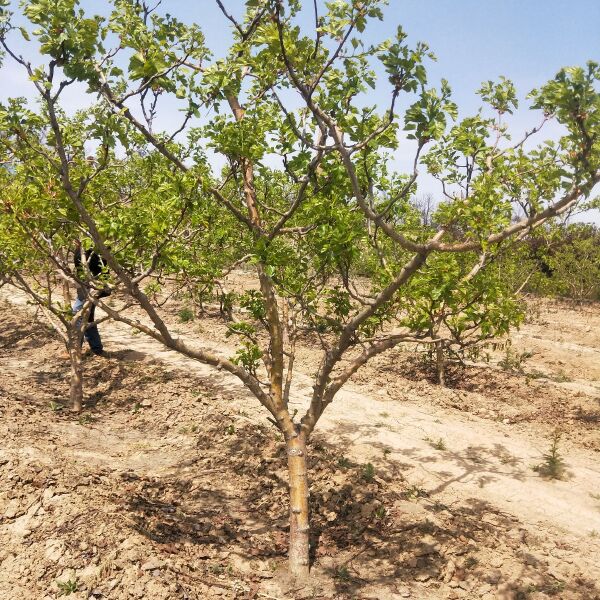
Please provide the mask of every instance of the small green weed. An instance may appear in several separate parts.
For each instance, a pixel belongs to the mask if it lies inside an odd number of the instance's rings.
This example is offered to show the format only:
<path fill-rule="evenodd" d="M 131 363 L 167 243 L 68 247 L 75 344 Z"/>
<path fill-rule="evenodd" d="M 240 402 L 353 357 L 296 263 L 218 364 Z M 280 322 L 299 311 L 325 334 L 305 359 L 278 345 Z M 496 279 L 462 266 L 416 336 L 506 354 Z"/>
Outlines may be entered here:
<path fill-rule="evenodd" d="M 340 458 L 339 456 L 337 463 L 339 467 L 344 468 L 350 468 L 352 465 L 351 461 L 347 458 L 343 456 L 341 456 Z"/>
<path fill-rule="evenodd" d="M 63 410 L 64 408 L 64 406 L 56 402 L 52 401 L 49 403 L 49 407 L 52 412 L 58 412 Z"/>
<path fill-rule="evenodd" d="M 532 469 L 542 476 L 551 479 L 561 480 L 564 476 L 565 464 L 559 449 L 561 434 L 557 429 L 553 435 L 551 444 L 548 450 L 543 456 L 543 461 L 539 464 L 534 466 Z"/>
<path fill-rule="evenodd" d="M 65 596 L 69 595 L 78 591 L 78 581 L 76 577 L 75 579 L 69 580 L 62 582 L 56 582 L 61 596 Z"/>
<path fill-rule="evenodd" d="M 374 514 L 375 518 L 379 520 L 383 520 L 387 514 L 387 512 L 386 508 L 382 505 L 375 509 Z"/>
<path fill-rule="evenodd" d="M 415 500 L 421 497 L 428 497 L 429 493 L 423 488 L 417 485 L 413 485 L 408 488 L 403 494 L 406 499 L 411 500 Z"/>
<path fill-rule="evenodd" d="M 366 463 L 368 464 L 363 465 L 361 476 L 366 482 L 370 482 L 373 481 L 376 472 L 374 466 L 370 463 Z"/>
<path fill-rule="evenodd" d="M 182 323 L 189 322 L 193 320 L 194 320 L 194 314 L 193 310 L 188 307 L 184 307 L 178 311 L 178 317 L 180 322 Z"/>
<path fill-rule="evenodd" d="M 511 346 L 508 346 L 505 351 L 505 355 L 498 363 L 501 368 L 508 371 L 517 371 L 521 372 L 523 369 L 523 364 L 535 354 L 531 351 L 516 352 Z"/>
<path fill-rule="evenodd" d="M 564 591 L 566 583 L 562 580 L 552 580 L 548 585 L 544 586 L 544 590 L 548 595 L 553 596 L 560 594 Z"/>
<path fill-rule="evenodd" d="M 531 583 L 524 589 L 516 591 L 516 600 L 526 600 L 530 595 L 535 593 L 539 591 L 536 584 Z"/>
<path fill-rule="evenodd" d="M 217 563 L 209 565 L 208 570 L 211 573 L 215 575 L 219 575 L 224 574 L 225 570 L 224 566 L 219 563 Z"/>
<path fill-rule="evenodd" d="M 199 428 L 197 424 L 190 424 L 192 425 L 180 427 L 178 431 L 180 434 L 184 434 L 195 433 L 199 430 Z"/>
<path fill-rule="evenodd" d="M 429 437 L 427 437 L 423 439 L 430 444 L 433 448 L 438 450 L 443 451 L 447 449 L 445 442 L 441 437 L 436 440 L 433 439 Z"/>
<path fill-rule="evenodd" d="M 526 374 L 526 380 L 528 384 L 531 380 L 543 379 L 546 378 L 550 378 L 548 374 L 538 370 L 532 370 Z"/>

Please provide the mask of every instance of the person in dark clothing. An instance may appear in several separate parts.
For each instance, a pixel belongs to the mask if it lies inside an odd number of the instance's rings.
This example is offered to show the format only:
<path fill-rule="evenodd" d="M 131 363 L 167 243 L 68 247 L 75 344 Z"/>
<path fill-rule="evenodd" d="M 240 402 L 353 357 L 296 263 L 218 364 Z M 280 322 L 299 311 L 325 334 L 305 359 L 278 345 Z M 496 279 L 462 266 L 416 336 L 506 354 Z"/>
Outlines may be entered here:
<path fill-rule="evenodd" d="M 76 271 L 79 278 L 82 282 L 86 282 L 90 275 L 96 279 L 101 275 L 105 268 L 105 264 L 102 258 L 93 249 L 82 250 L 81 242 L 77 241 L 74 256 L 74 262 Z M 84 336 L 88 343 L 92 352 L 97 355 L 102 355 L 104 351 L 100 335 L 97 327 L 94 322 L 95 310 L 93 303 L 86 321 L 87 326 L 84 333 Z M 74 315 L 82 309 L 90 291 L 89 287 L 82 283 L 77 286 L 77 298 L 72 308 Z M 95 294 L 97 298 L 102 298 L 110 295 L 110 291 L 108 287 L 104 287 L 102 290 Z M 80 326 L 81 320 L 76 324 Z"/>

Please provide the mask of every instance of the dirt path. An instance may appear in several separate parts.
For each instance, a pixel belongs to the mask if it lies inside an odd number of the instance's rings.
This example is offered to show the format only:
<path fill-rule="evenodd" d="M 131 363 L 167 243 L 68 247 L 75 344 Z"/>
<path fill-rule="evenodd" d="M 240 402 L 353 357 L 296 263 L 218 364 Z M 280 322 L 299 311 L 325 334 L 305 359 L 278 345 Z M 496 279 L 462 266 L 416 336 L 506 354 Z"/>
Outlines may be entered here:
<path fill-rule="evenodd" d="M 595 495 L 600 492 L 600 464 L 596 454 L 572 448 L 566 456 L 566 477 L 562 482 L 543 479 L 531 468 L 539 463 L 549 444 L 548 439 L 521 434 L 510 424 L 493 422 L 457 411 L 428 406 L 426 394 L 407 394 L 408 401 L 400 402 L 390 399 L 388 391 L 384 388 L 374 397 L 351 385 L 346 385 L 319 423 L 316 435 L 339 445 L 350 459 L 382 464 L 386 456 L 401 464 L 403 475 L 409 482 L 444 504 L 475 499 L 485 501 L 516 517 L 534 530 L 543 530 L 555 536 L 575 536 L 589 548 L 589 556 L 600 564 L 600 544 L 589 536 L 600 532 L 600 510 Z M 210 379 L 237 400 L 238 407 L 260 422 L 267 414 L 234 377 L 168 350 L 146 336 L 134 335 L 123 324 L 109 323 L 102 325 L 102 335 L 106 347 L 112 350 L 132 350 L 140 357 L 157 359 L 172 368 Z M 292 396 L 292 406 L 302 413 L 312 381 L 306 376 L 298 373 Z M 10 301 L 25 306 L 24 297 L 10 292 Z M 232 355 L 234 351 L 207 343 L 213 349 Z M 9 297 L 4 289 L 0 297 Z"/>

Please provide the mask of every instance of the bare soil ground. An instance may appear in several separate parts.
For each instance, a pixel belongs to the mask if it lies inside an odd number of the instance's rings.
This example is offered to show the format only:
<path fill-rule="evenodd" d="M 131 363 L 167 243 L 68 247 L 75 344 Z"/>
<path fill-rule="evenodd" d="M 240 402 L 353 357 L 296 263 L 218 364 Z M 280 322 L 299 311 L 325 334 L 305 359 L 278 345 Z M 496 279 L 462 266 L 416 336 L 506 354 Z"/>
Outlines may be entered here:
<path fill-rule="evenodd" d="M 86 409 L 82 416 L 71 415 L 66 406 L 69 367 L 56 336 L 33 320 L 31 311 L 0 299 L 0 599 L 52 599 L 69 594 L 74 598 L 121 599 L 229 598 L 414 599 L 478 598 L 493 599 L 600 599 L 600 309 L 545 303 L 536 322 L 526 325 L 514 339 L 515 352 L 534 351 L 533 356 L 513 372 L 486 365 L 471 366 L 465 373 L 454 373 L 446 391 L 430 383 L 428 372 L 407 353 L 391 353 L 361 372 L 324 417 L 310 448 L 314 559 L 313 582 L 301 591 L 286 580 L 287 486 L 281 440 L 264 413 L 236 381 L 226 375 L 163 350 L 160 346 L 115 324 L 103 324 L 102 333 L 110 358 L 86 357 Z M 563 480 L 549 480 L 533 468 L 541 463 L 557 425 L 562 431 L 560 448 L 565 464 Z M 202 344 L 215 346 L 219 324 L 211 319 L 178 325 L 185 332 L 194 332 Z M 300 374 L 293 401 L 301 408 L 311 379 Z M 308 347 L 301 352 L 300 371 L 311 372 L 311 353 Z"/>

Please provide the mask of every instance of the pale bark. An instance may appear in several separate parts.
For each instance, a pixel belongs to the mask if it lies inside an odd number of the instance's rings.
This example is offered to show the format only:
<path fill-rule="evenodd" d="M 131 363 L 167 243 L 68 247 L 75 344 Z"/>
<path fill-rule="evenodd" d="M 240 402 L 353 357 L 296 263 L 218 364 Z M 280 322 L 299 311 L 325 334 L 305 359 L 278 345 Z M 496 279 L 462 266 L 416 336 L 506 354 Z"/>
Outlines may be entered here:
<path fill-rule="evenodd" d="M 72 302 L 72 300 L 69 285 L 67 281 L 63 279 L 61 281 L 62 295 L 65 306 L 71 306 Z"/>
<path fill-rule="evenodd" d="M 309 515 L 309 493 L 306 444 L 303 436 L 299 435 L 288 440 L 286 444 L 288 459 L 290 514 L 289 552 L 289 568 L 292 575 L 300 580 L 305 580 L 309 575 L 310 526 Z"/>

